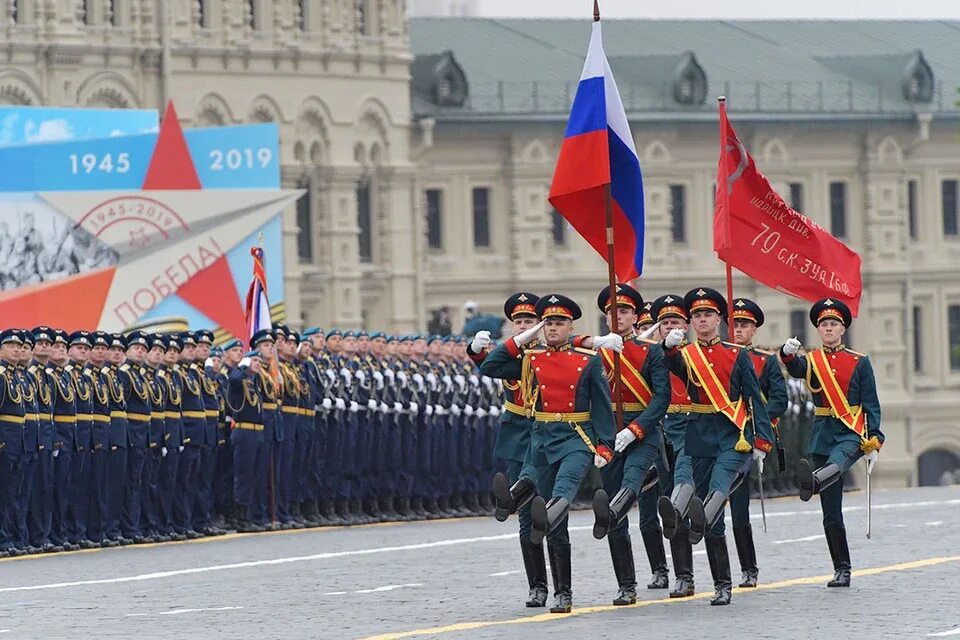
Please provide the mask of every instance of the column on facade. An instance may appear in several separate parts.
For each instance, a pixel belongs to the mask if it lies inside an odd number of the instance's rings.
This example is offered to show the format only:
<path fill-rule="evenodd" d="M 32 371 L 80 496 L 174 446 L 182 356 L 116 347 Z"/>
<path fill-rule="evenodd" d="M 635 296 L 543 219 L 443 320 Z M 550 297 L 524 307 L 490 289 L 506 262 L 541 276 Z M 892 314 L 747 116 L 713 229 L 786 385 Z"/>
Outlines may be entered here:
<path fill-rule="evenodd" d="M 325 300 L 326 313 L 322 316 L 327 325 L 346 328 L 355 328 L 360 326 L 362 318 L 360 285 L 361 275 L 359 257 L 356 190 L 358 182 L 362 176 L 362 168 L 354 166 L 336 166 L 322 172 L 317 194 L 328 214 L 324 220 L 324 225 L 318 232 L 320 250 L 328 277 Z"/>
<path fill-rule="evenodd" d="M 383 315 L 375 320 L 375 324 L 400 333 L 414 331 L 419 325 L 418 305 L 420 300 L 418 283 L 421 273 L 419 268 L 422 240 L 418 235 L 416 220 L 418 210 L 411 206 L 414 186 L 414 168 L 410 166 L 382 168 L 377 171 L 376 188 L 373 194 L 374 229 L 377 233 L 380 248 L 379 265 L 386 274 L 383 301 L 380 311 Z"/>

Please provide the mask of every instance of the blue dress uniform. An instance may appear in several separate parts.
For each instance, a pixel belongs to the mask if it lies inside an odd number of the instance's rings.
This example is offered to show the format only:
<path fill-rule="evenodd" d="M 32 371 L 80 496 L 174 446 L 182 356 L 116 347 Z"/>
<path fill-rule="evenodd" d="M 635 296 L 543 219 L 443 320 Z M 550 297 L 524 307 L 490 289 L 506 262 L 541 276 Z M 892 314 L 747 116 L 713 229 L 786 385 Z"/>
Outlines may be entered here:
<path fill-rule="evenodd" d="M 677 497 L 685 492 L 688 498 L 692 497 L 694 482 L 690 458 L 685 452 L 685 434 L 691 408 L 691 400 L 684 381 L 672 373 L 668 373 L 671 395 L 670 403 L 662 422 L 665 455 L 658 468 L 662 495 L 659 499 L 668 514 L 674 511 L 673 504 L 681 504 Z M 692 596 L 695 591 L 692 550 L 685 518 L 687 512 L 683 509 L 676 520 L 676 529 L 671 529 L 664 523 L 663 532 L 669 541 L 676 582 L 669 595 L 673 598 Z M 651 324 L 654 319 L 659 323 L 674 317 L 686 323 L 688 318 L 682 295 L 666 294 L 657 298 L 651 305 L 649 310 Z M 640 500 L 641 514 L 652 508 L 657 509 L 657 498 L 652 491 L 642 493 Z"/>
<path fill-rule="evenodd" d="M 594 535 L 597 539 L 607 536 L 619 592 L 612 604 L 623 605 L 635 603 L 637 586 L 628 515 L 634 504 L 645 490 L 655 493 L 658 485 L 658 464 L 662 457 L 660 424 L 671 400 L 668 373 L 663 363 L 662 349 L 657 343 L 635 337 L 634 327 L 623 327 L 624 348 L 620 358 L 620 372 L 619 399 L 614 392 L 614 353 L 609 350 L 601 350 L 606 376 L 610 382 L 615 412 L 617 403 L 622 403 L 623 423 L 617 433 L 626 430 L 634 437 L 601 472 L 604 488 L 595 495 L 593 504 L 595 516 Z M 653 576 L 650 588 L 667 588 L 668 574 L 661 530 L 654 505 L 651 511 L 641 514 L 641 533 Z M 626 284 L 617 284 L 615 307 L 624 306 L 636 312 L 642 308 L 644 301 L 638 291 Z M 611 314 L 609 288 L 605 288 L 598 294 L 597 307 L 606 314 Z"/>
<path fill-rule="evenodd" d="M 25 411 L 22 389 L 15 370 L 14 353 L 22 344 L 22 337 L 14 330 L 9 329 L 0 332 L 0 347 L 6 351 L 0 359 L 0 557 L 11 555 L 21 555 L 26 552 L 17 549 L 17 495 L 22 479 L 22 466 L 25 453 L 24 442 L 24 419 Z"/>
<path fill-rule="evenodd" d="M 276 476 L 277 514 L 282 525 L 288 528 L 304 528 L 304 523 L 297 517 L 304 458 L 309 446 L 308 437 L 304 427 L 305 393 L 298 369 L 294 363 L 288 360 L 279 359 L 279 368 L 282 379 L 281 413 L 283 422 L 284 438 L 278 451 Z M 286 329 L 288 337 L 295 334 Z"/>
<path fill-rule="evenodd" d="M 334 405 L 328 398 L 325 405 L 323 378 L 314 357 L 301 356 L 298 366 L 299 374 L 305 385 L 306 420 L 309 426 L 310 447 L 306 454 L 303 466 L 301 514 L 311 525 L 331 524 L 330 520 L 321 511 L 321 500 L 323 496 L 323 465 L 325 453 L 326 431 L 326 414 Z M 319 328 L 306 329 L 303 335 L 303 341 L 309 341 L 312 336 L 319 333 Z"/>
<path fill-rule="evenodd" d="M 52 527 L 54 479 L 53 467 L 56 436 L 53 411 L 55 402 L 55 383 L 51 370 L 43 363 L 35 361 L 26 369 L 35 387 L 40 419 L 40 430 L 37 454 L 38 458 L 34 478 L 34 485 L 29 508 L 28 526 L 30 546 L 46 552 L 57 550 L 50 539 Z M 47 327 L 38 327 L 31 332 L 35 344 L 44 341 L 52 345 L 54 337 L 54 331 Z"/>
<path fill-rule="evenodd" d="M 198 469 L 198 478 L 199 482 L 192 517 L 192 529 L 206 535 L 221 535 L 227 532 L 213 525 L 214 493 L 214 474 L 216 470 L 217 456 L 220 445 L 219 427 L 221 414 L 217 380 L 206 371 L 205 358 L 199 358 L 189 366 L 199 381 L 205 415 L 204 422 L 204 445 L 200 450 L 200 459 Z M 212 347 L 214 336 L 211 330 L 199 330 L 192 335 L 197 344 Z"/>
<path fill-rule="evenodd" d="M 231 425 L 233 418 L 226 404 L 227 391 L 229 383 L 229 376 L 231 369 L 224 361 L 216 375 L 222 417 L 218 429 L 218 439 L 217 462 L 214 483 L 215 502 L 218 513 L 224 517 L 224 523 L 229 524 L 234 522 L 236 518 L 236 505 L 233 494 L 234 471 L 233 466 L 233 451 L 231 443 Z M 238 339 L 232 339 L 221 346 L 221 350 L 225 353 L 233 349 L 244 347 Z"/>
<path fill-rule="evenodd" d="M 126 404 L 128 438 L 126 480 L 120 522 L 121 533 L 123 537 L 138 543 L 146 542 L 147 538 L 143 535 L 141 527 L 145 472 L 145 461 L 148 454 L 153 413 L 150 383 L 146 377 L 147 373 L 144 363 L 128 360 L 117 368 L 116 381 L 121 385 Z M 135 331 L 127 337 L 127 351 L 137 344 L 146 350 L 150 350 L 150 338 L 143 331 Z"/>
<path fill-rule="evenodd" d="M 275 528 L 274 519 L 279 516 L 277 500 L 277 475 L 279 471 L 279 458 L 278 453 L 283 441 L 284 430 L 279 403 L 281 392 L 272 372 L 268 371 L 269 360 L 263 359 L 263 364 L 257 379 L 258 389 L 261 400 L 263 427 L 263 450 L 257 460 L 260 464 L 257 474 L 259 485 L 257 489 L 255 508 L 252 514 L 253 520 L 259 524 L 269 524 L 270 528 Z M 251 348 L 255 349 L 264 342 L 275 342 L 272 330 L 264 329 L 253 336 L 250 342 Z"/>
<path fill-rule="evenodd" d="M 63 366 L 52 364 L 46 368 L 51 379 L 53 388 L 53 418 L 55 430 L 53 448 L 53 464 L 52 517 L 50 540 L 54 547 L 66 550 L 76 550 L 80 548 L 69 541 L 69 516 L 70 496 L 75 480 L 72 474 L 72 469 L 77 443 L 77 400 L 73 380 Z M 69 344 L 69 338 L 65 332 L 59 329 L 54 331 L 54 343 Z"/>
<path fill-rule="evenodd" d="M 758 570 L 749 511 L 750 491 L 750 471 L 748 467 L 742 475 L 743 479 L 739 487 L 733 490 L 730 497 L 730 509 L 735 542 L 742 573 L 742 580 L 739 586 L 748 588 L 757 586 Z M 759 349 L 749 344 L 743 346 L 747 349 L 759 381 L 760 389 L 766 404 L 766 409 L 776 437 L 776 424 L 787 409 L 787 396 L 786 387 L 779 361 L 776 355 Z M 764 322 L 763 310 L 754 301 L 744 298 L 737 298 L 733 303 L 731 318 L 734 322 L 739 321 L 753 322 L 758 329 Z"/>
<path fill-rule="evenodd" d="M 326 396 L 331 400 L 332 408 L 327 417 L 325 452 L 323 464 L 324 472 L 323 493 L 324 497 L 321 510 L 333 524 L 345 524 L 347 520 L 347 499 L 342 462 L 343 437 L 346 421 L 347 398 L 341 383 L 339 358 L 336 354 L 325 351 L 317 356 L 318 367 L 325 379 Z M 336 329 L 331 329 L 324 335 L 328 345 L 331 340 L 340 340 L 343 334 Z"/>
<path fill-rule="evenodd" d="M 535 469 L 530 462 L 530 442 L 534 424 L 533 417 L 528 415 L 520 381 L 503 379 L 502 384 L 506 392 L 499 418 L 499 424 L 493 449 L 495 457 L 506 462 L 506 474 L 498 473 L 494 476 L 493 491 L 496 497 L 494 514 L 497 520 L 504 522 L 513 511 L 518 513 L 520 547 L 529 589 L 527 607 L 545 607 L 548 591 L 546 568 L 542 544 L 533 544 L 530 539 L 531 527 L 530 509 L 529 505 L 536 493 Z M 509 321 L 526 316 L 536 318 L 536 304 L 540 297 L 530 292 L 517 292 L 510 296 L 504 304 L 504 314 Z M 488 352 L 474 353 L 468 344 L 467 355 L 481 368 Z"/>
<path fill-rule="evenodd" d="M 264 454 L 264 426 L 263 403 L 260 393 L 259 376 L 248 369 L 250 359 L 259 358 L 259 354 L 252 350 L 239 365 L 228 372 L 228 384 L 225 398 L 227 411 L 231 417 L 231 447 L 233 454 L 233 498 L 237 507 L 237 530 L 241 532 L 263 532 L 265 528 L 253 521 L 257 499 L 257 493 L 262 477 L 258 474 L 262 467 L 261 459 Z"/>
<path fill-rule="evenodd" d="M 816 406 L 814 423 L 808 446 L 809 461 L 801 460 L 798 465 L 798 481 L 801 500 L 808 501 L 815 492 L 820 495 L 824 529 L 835 572 L 834 579 L 827 584 L 831 587 L 847 587 L 850 583 L 851 564 L 842 512 L 842 476 L 861 456 L 879 450 L 886 438 L 881 430 L 881 411 L 872 364 L 866 355 L 848 349 L 841 343 L 811 351 L 804 355 L 787 355 L 781 347 L 781 357 L 790 375 L 807 381 Z M 852 318 L 849 308 L 839 300 L 826 298 L 813 305 L 810 312 L 811 322 L 817 327 L 826 320 L 837 320 L 846 328 L 850 326 Z"/>
<path fill-rule="evenodd" d="M 161 460 L 158 472 L 158 501 L 160 508 L 159 533 L 174 540 L 186 540 L 186 535 L 176 530 L 175 504 L 178 498 L 178 469 L 181 450 L 183 446 L 182 417 L 182 380 L 180 374 L 166 362 L 158 368 L 157 377 L 162 383 L 165 403 L 163 444 L 161 450 Z M 181 339 L 172 335 L 165 338 L 166 353 L 182 353 Z"/>
<path fill-rule="evenodd" d="M 534 425 L 531 440 L 531 461 L 536 467 L 539 494 L 531 504 L 532 529 L 531 540 L 537 544 L 547 534 L 556 601 L 550 612 L 567 614 L 572 608 L 570 545 L 567 529 L 568 510 L 596 455 L 609 462 L 613 459 L 613 415 L 609 389 L 600 356 L 589 350 L 574 347 L 570 343 L 557 346 L 537 346 L 522 351 L 511 337 L 487 357 L 481 368 L 482 374 L 501 379 L 520 379 L 526 409 L 533 411 Z M 541 319 L 562 318 L 573 321 L 582 316 L 578 305 L 564 295 L 552 294 L 541 298 L 536 305 L 536 313 Z"/>
<path fill-rule="evenodd" d="M 88 538 L 89 491 L 93 426 L 93 390 L 91 382 L 84 373 L 84 363 L 78 360 L 70 363 L 63 369 L 72 382 L 76 408 L 75 448 L 70 473 L 72 482 L 69 492 L 68 540 L 71 544 L 83 548 L 91 548 L 98 546 Z M 92 335 L 85 331 L 78 331 L 71 334 L 69 338 L 70 348 L 77 346 L 89 348 L 92 344 Z"/>
<path fill-rule="evenodd" d="M 174 530 L 190 539 L 195 539 L 203 536 L 193 529 L 193 513 L 197 498 L 200 482 L 201 451 L 206 447 L 206 411 L 201 388 L 202 384 L 192 363 L 182 360 L 176 365 L 174 370 L 181 384 L 181 412 L 182 446 L 177 472 L 177 493 L 174 505 Z M 184 346 L 197 344 L 192 334 L 184 333 L 179 337 Z"/>
<path fill-rule="evenodd" d="M 14 371 L 20 383 L 25 410 L 23 471 L 17 499 L 17 545 L 29 553 L 40 551 L 30 545 L 30 534 L 28 526 L 28 519 L 33 490 L 36 484 L 36 477 L 41 443 L 41 419 L 39 406 L 38 391 L 33 377 L 27 370 L 26 358 L 33 346 L 32 334 L 25 331 L 20 331 L 23 348 L 21 359 Z"/>
<path fill-rule="evenodd" d="M 164 378 L 159 375 L 160 369 L 150 364 L 144 368 L 144 378 L 149 392 L 151 409 L 147 448 L 144 462 L 141 511 L 141 530 L 148 542 L 163 542 L 171 539 L 162 532 L 170 530 L 169 522 L 165 521 L 161 498 L 160 473 L 167 450 L 165 444 L 167 432 L 166 425 L 167 387 Z M 150 351 L 155 349 L 166 351 L 166 340 L 160 335 L 147 335 Z"/>
<path fill-rule="evenodd" d="M 109 384 L 102 370 L 105 366 L 96 364 L 88 359 L 83 372 L 91 387 L 92 409 L 91 446 L 88 456 L 89 471 L 88 492 L 88 512 L 87 525 L 88 539 L 105 548 L 119 545 L 108 538 L 105 528 L 108 520 L 108 483 L 111 417 L 111 401 Z M 109 348 L 110 340 L 108 334 L 96 331 L 92 336 L 93 349 L 100 346 Z"/>
<path fill-rule="evenodd" d="M 110 418 L 107 484 L 107 516 L 104 525 L 105 536 L 123 545 L 133 544 L 132 538 L 125 537 L 121 530 L 121 524 L 127 492 L 128 474 L 128 421 L 126 407 L 126 399 L 122 383 L 118 378 L 118 368 L 113 364 L 108 364 L 101 370 L 110 392 Z M 109 335 L 110 347 L 126 350 L 126 341 L 121 335 Z"/>
<path fill-rule="evenodd" d="M 751 451 L 755 448 L 765 453 L 772 449 L 774 439 L 755 371 L 747 350 L 715 337 L 707 342 L 699 341 L 682 347 L 665 348 L 666 362 L 671 371 L 686 382 L 692 401 L 693 414 L 686 430 L 685 450 L 691 459 L 698 500 L 690 503 L 690 541 L 696 544 L 709 528 L 706 540 L 707 553 L 714 581 L 715 593 L 710 605 L 729 605 L 731 591 L 730 566 L 722 520 L 725 503 L 739 472 L 751 464 Z M 683 300 L 691 317 L 698 312 L 710 312 L 726 318 L 726 303 L 720 292 L 707 288 L 690 290 Z M 675 526 L 678 513 L 661 511 L 661 515 L 674 520 L 671 524 Z M 747 428 L 747 422 L 752 419 L 753 430 Z"/>

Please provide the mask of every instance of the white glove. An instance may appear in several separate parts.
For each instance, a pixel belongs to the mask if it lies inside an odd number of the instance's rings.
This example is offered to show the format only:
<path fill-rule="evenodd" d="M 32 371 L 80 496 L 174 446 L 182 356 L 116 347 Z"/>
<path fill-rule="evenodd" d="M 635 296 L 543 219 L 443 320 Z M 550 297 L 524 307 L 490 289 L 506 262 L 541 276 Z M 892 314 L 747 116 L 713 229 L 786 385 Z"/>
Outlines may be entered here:
<path fill-rule="evenodd" d="M 329 410 L 333 407 L 333 403 L 330 398 L 323 398 L 321 405 L 324 410 Z"/>
<path fill-rule="evenodd" d="M 429 371 L 426 376 L 426 380 L 431 386 L 431 388 L 436 388 L 437 378 L 435 374 Z M 415 374 L 414 378 L 415 382 L 422 385 L 424 378 L 419 374 Z"/>
<path fill-rule="evenodd" d="M 384 370 L 383 375 L 387 377 L 391 382 L 395 379 L 395 372 L 389 367 Z"/>
<path fill-rule="evenodd" d="M 801 345 L 800 341 L 795 338 L 790 338 L 786 340 L 782 348 L 784 355 L 793 355 L 797 353 Z"/>
<path fill-rule="evenodd" d="M 383 389 L 384 385 L 384 376 L 378 371 L 374 371 L 372 374 L 373 378 L 377 385 L 377 389 Z"/>
<path fill-rule="evenodd" d="M 385 414 L 389 412 L 389 406 L 384 402 L 380 402 L 379 405 L 380 412 Z M 394 404 L 398 404 L 400 403 L 396 403 Z"/>
<path fill-rule="evenodd" d="M 334 401 L 334 405 L 337 410 L 344 410 L 346 409 L 346 405 L 345 401 L 341 398 L 337 397 Z"/>
<path fill-rule="evenodd" d="M 492 343 L 491 336 L 489 331 L 481 330 L 476 333 L 470 345 L 471 351 L 475 354 L 479 354 Z"/>
<path fill-rule="evenodd" d="M 677 328 L 670 331 L 665 340 L 665 346 L 668 348 L 673 348 L 681 344 L 685 336 L 685 334 L 683 330 Z"/>
<path fill-rule="evenodd" d="M 433 415 L 434 411 L 434 406 L 429 404 L 428 403 L 425 407 L 425 412 L 427 416 L 429 416 Z"/>
<path fill-rule="evenodd" d="M 394 402 L 393 404 L 393 408 L 395 412 L 399 413 L 399 412 L 403 411 L 403 405 L 399 402 Z"/>
<path fill-rule="evenodd" d="M 874 450 L 864 455 L 867 462 L 867 473 L 871 474 L 873 469 L 876 464 L 878 460 L 879 452 L 876 450 Z"/>
<path fill-rule="evenodd" d="M 501 411 L 499 407 L 494 406 L 490 408 L 490 413 L 491 415 L 496 417 L 500 415 Z"/>
<path fill-rule="evenodd" d="M 466 381 L 463 375 L 457 374 L 453 377 L 454 382 L 457 384 L 461 391 L 463 390 L 465 385 Z"/>
<path fill-rule="evenodd" d="M 359 411 L 359 406 L 357 402 L 352 400 L 351 400 L 349 404 L 349 410 L 351 413 L 355 413 Z"/>
<path fill-rule="evenodd" d="M 214 364 L 214 362 L 212 358 L 208 357 L 205 361 L 205 367 L 208 368 L 212 368 Z"/>
<path fill-rule="evenodd" d="M 479 385 L 479 379 L 475 374 L 471 374 L 468 378 L 469 381 L 471 385 L 475 387 Z"/>
<path fill-rule="evenodd" d="M 449 391 L 452 387 L 453 381 L 450 375 L 445 375 L 440 379 Z"/>
<path fill-rule="evenodd" d="M 601 469 L 607 465 L 607 460 L 598 454 L 595 454 L 594 460 L 594 464 L 596 468 Z"/>
<path fill-rule="evenodd" d="M 166 447 L 165 446 L 161 448 L 161 453 L 162 457 L 166 457 L 166 456 L 168 452 Z"/>
<path fill-rule="evenodd" d="M 482 376 L 482 381 L 487 390 L 492 393 L 494 384 L 493 379 L 487 376 Z"/>
<path fill-rule="evenodd" d="M 615 452 L 623 452 L 632 442 L 636 440 L 636 436 L 630 429 L 624 429 L 617 433 L 615 443 Z"/>
<path fill-rule="evenodd" d="M 446 410 L 440 405 L 435 405 L 434 410 L 435 414 L 439 416 L 442 416 L 446 414 Z"/>
<path fill-rule="evenodd" d="M 545 320 L 513 337 L 513 339 L 516 345 L 521 347 L 532 341 L 538 334 L 545 324 Z"/>
<path fill-rule="evenodd" d="M 239 361 L 238 367 L 242 369 L 245 369 L 249 367 L 251 363 L 251 358 L 249 357 L 243 357 L 240 362 Z"/>
<path fill-rule="evenodd" d="M 615 333 L 609 333 L 602 336 L 594 336 L 593 341 L 594 349 L 609 349 L 619 353 L 623 351 L 623 337 Z"/>
<path fill-rule="evenodd" d="M 407 384 L 407 376 L 405 372 L 401 371 L 400 371 L 396 374 L 401 383 L 401 385 L 405 387 Z"/>
<path fill-rule="evenodd" d="M 331 369 L 326 369 L 325 372 L 326 375 L 331 382 L 333 382 L 336 380 L 336 376 L 335 372 Z"/>
<path fill-rule="evenodd" d="M 354 375 L 358 380 L 359 382 L 364 383 L 366 379 L 366 375 L 362 370 L 358 370 Z"/>
<path fill-rule="evenodd" d="M 184 446 L 182 445 L 181 444 L 178 448 L 178 452 L 182 453 L 183 449 L 184 451 Z"/>
<path fill-rule="evenodd" d="M 764 467 L 764 460 L 766 453 L 759 449 L 754 448 L 753 453 L 753 458 L 757 464 L 759 474 L 762 476 Z"/>
<path fill-rule="evenodd" d="M 476 415 L 481 418 L 485 418 L 488 414 L 487 409 L 486 411 L 484 408 L 480 408 L 476 410 Z"/>
<path fill-rule="evenodd" d="M 414 414 L 420 413 L 419 412 L 419 406 L 418 404 L 414 402 L 410 402 L 409 405 L 409 411 Z M 429 404 L 426 408 L 430 409 Z"/>
<path fill-rule="evenodd" d="M 464 414 L 468 416 L 472 416 L 474 413 L 474 408 L 470 405 L 468 404 L 464 406 Z"/>
<path fill-rule="evenodd" d="M 53 458 L 57 458 L 60 452 L 60 450 L 58 449 L 54 449 L 52 455 Z"/>
<path fill-rule="evenodd" d="M 377 401 L 373 399 L 369 399 L 367 403 L 367 409 L 374 411 L 378 409 L 379 405 Z"/>
<path fill-rule="evenodd" d="M 450 412 L 455 416 L 460 416 L 462 412 L 460 407 L 458 405 L 454 404 L 450 406 Z"/>

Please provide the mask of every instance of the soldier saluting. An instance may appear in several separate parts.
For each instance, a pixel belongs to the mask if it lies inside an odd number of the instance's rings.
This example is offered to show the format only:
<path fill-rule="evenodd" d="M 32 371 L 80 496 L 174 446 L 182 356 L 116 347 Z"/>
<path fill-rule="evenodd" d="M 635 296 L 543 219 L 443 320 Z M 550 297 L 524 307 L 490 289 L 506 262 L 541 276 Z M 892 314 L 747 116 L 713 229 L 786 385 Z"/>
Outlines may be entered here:
<path fill-rule="evenodd" d="M 531 503 L 531 541 L 536 545 L 547 535 L 555 592 L 555 601 L 550 613 L 569 613 L 572 608 L 571 572 L 571 550 L 567 526 L 569 508 L 592 462 L 600 469 L 613 459 L 614 427 L 609 389 L 600 357 L 592 350 L 574 347 L 572 342 L 573 322 L 581 317 L 581 310 L 573 300 L 560 294 L 548 294 L 540 299 L 535 308 L 541 323 L 509 339 L 490 354 L 481 367 L 481 373 L 498 379 L 520 380 L 526 412 L 534 418 L 534 429 L 531 439 L 531 461 L 536 467 L 539 494 Z M 547 345 L 525 348 L 536 336 L 543 328 Z"/>
<path fill-rule="evenodd" d="M 872 365 L 866 355 L 847 349 L 843 343 L 844 334 L 852 322 L 852 315 L 847 305 L 837 299 L 825 298 L 812 305 L 809 316 L 820 337 L 823 346 L 804 355 L 797 354 L 801 343 L 795 338 L 789 338 L 781 348 L 781 357 L 791 377 L 805 379 L 816 403 L 814 424 L 808 447 L 809 460 L 801 459 L 797 466 L 800 500 L 807 501 L 816 493 L 820 494 L 824 529 L 835 572 L 834 578 L 828 582 L 828 587 L 849 587 L 851 566 L 842 511 L 842 476 L 861 456 L 867 456 L 868 474 L 876 463 L 885 436 L 880 430 L 881 412 Z"/>

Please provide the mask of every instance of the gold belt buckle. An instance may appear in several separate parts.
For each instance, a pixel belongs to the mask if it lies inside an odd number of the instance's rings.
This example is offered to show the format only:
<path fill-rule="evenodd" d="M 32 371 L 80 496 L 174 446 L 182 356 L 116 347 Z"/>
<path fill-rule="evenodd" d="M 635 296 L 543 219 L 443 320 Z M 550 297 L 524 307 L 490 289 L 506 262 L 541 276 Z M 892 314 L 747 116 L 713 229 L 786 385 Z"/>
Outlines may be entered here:
<path fill-rule="evenodd" d="M 555 418 L 557 422 L 559 422 L 563 420 L 563 416 L 562 413 L 558 412 L 555 414 Z"/>
<path fill-rule="evenodd" d="M 528 408 L 526 409 L 525 410 L 525 414 L 528 419 L 532 418 L 534 413 L 532 409 Z"/>

